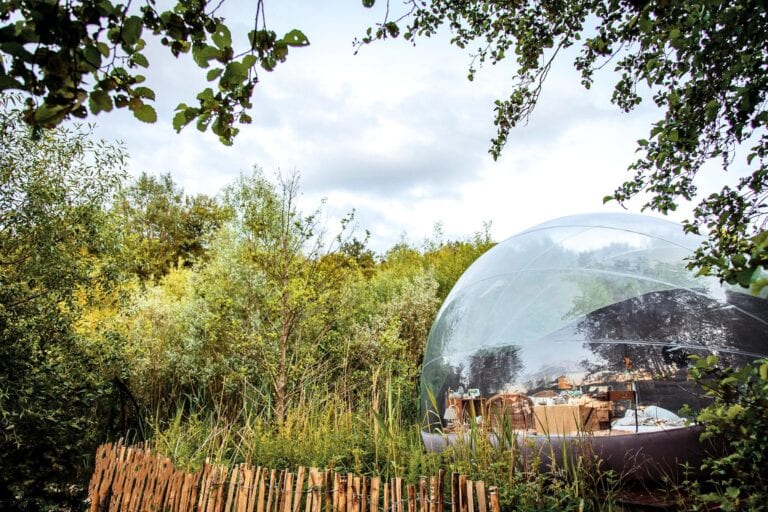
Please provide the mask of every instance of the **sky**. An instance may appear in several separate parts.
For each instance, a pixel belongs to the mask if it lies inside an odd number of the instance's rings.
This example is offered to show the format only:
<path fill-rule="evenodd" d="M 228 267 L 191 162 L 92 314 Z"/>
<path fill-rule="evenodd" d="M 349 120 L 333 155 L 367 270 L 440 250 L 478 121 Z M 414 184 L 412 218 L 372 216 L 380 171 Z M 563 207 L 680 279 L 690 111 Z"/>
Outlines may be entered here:
<path fill-rule="evenodd" d="M 487 154 L 493 134 L 493 101 L 509 94 L 515 65 L 512 61 L 480 69 L 473 83 L 466 78 L 471 55 L 450 45 L 447 31 L 413 45 L 402 40 L 388 40 L 364 47 L 355 56 L 352 41 L 384 17 L 382 0 L 374 9 L 363 8 L 360 0 L 311 2 L 266 0 L 265 5 L 267 27 L 281 34 L 298 27 L 309 37 L 310 47 L 291 49 L 287 60 L 270 73 L 262 72 L 253 96 L 252 125 L 243 126 L 232 147 L 223 146 L 212 133 L 200 133 L 191 125 L 177 135 L 170 124 L 177 103 L 195 104 L 194 95 L 207 86 L 204 72 L 189 57 L 176 61 L 163 48 L 150 48 L 146 84 L 157 92 L 158 123 L 145 125 L 122 111 L 94 117 L 99 137 L 122 140 L 130 155 L 129 170 L 133 175 L 170 173 L 187 194 L 215 194 L 242 174 L 249 174 L 256 165 L 268 176 L 296 171 L 300 174 L 301 208 L 309 213 L 323 202 L 327 229 L 331 233 L 345 214 L 354 210 L 359 232 L 370 231 L 370 247 L 380 253 L 403 239 L 417 246 L 432 235 L 438 223 L 445 239 L 466 239 L 489 223 L 491 235 L 497 242 L 542 222 L 570 214 L 624 210 L 614 202 L 603 204 L 603 198 L 632 175 L 626 169 L 635 158 L 636 140 L 644 138 L 659 114 L 650 100 L 628 115 L 609 102 L 614 78 L 610 70 L 602 71 L 593 89 L 585 91 L 572 67 L 573 53 L 564 55 L 552 70 L 530 122 L 513 130 L 502 157 L 496 162 Z M 240 45 L 252 24 L 255 2 L 227 0 L 220 10 Z M 701 192 L 712 192 L 722 178 L 715 166 L 700 175 Z M 688 218 L 691 206 L 683 203 L 671 220 Z M 629 202 L 628 211 L 639 212 L 643 201 Z M 392 10 L 401 6 L 393 0 Z"/>

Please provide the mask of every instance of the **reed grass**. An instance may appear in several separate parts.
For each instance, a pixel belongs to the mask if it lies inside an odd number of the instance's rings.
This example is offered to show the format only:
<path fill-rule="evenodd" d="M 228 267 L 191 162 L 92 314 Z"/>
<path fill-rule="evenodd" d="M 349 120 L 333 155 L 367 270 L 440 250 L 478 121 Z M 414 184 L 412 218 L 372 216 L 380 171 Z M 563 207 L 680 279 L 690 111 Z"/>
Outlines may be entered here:
<path fill-rule="evenodd" d="M 278 425 L 264 409 L 264 403 L 247 399 L 237 411 L 220 403 L 209 404 L 193 398 L 168 419 L 154 418 L 151 443 L 154 449 L 172 458 L 177 466 L 190 470 L 198 468 L 205 461 L 230 465 L 243 462 L 278 469 L 311 466 L 387 478 L 398 475 L 415 484 L 421 475 L 434 475 L 441 469 L 464 474 L 472 480 L 482 480 L 498 487 L 502 506 L 513 510 L 616 511 L 615 496 L 623 484 L 617 474 L 600 470 L 600 461 L 590 455 L 588 450 L 574 452 L 564 448 L 557 454 L 550 444 L 548 451 L 538 452 L 517 435 L 510 422 L 502 420 L 492 433 L 472 419 L 463 437 L 442 453 L 425 453 L 420 436 L 422 422 L 403 413 L 403 402 L 397 389 L 387 385 L 378 409 L 362 404 L 355 408 L 335 394 L 303 398 L 289 410 L 284 422 Z"/>

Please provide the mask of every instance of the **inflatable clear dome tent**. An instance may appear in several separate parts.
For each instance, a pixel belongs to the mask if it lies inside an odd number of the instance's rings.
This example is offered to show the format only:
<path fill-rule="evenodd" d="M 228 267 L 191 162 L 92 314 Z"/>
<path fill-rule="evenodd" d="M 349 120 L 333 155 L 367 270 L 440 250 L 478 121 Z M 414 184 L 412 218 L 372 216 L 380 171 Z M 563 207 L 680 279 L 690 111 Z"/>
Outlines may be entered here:
<path fill-rule="evenodd" d="M 739 290 L 721 286 L 716 279 L 699 277 L 685 268 L 685 260 L 702 240 L 684 233 L 679 224 L 646 216 L 626 214 L 594 214 L 565 217 L 531 228 L 500 243 L 476 261 L 457 282 L 438 313 L 427 343 L 421 379 L 421 405 L 430 426 L 423 434 L 429 449 L 441 449 L 452 432 L 460 432 L 470 417 L 487 424 L 502 416 L 517 430 L 532 436 L 569 436 L 588 433 L 596 438 L 620 438 L 625 445 L 631 436 L 660 433 L 672 444 L 688 424 L 677 413 L 685 403 L 695 409 L 703 405 L 701 394 L 687 379 L 688 355 L 717 354 L 725 364 L 742 365 L 754 358 L 768 356 L 768 301 Z"/>

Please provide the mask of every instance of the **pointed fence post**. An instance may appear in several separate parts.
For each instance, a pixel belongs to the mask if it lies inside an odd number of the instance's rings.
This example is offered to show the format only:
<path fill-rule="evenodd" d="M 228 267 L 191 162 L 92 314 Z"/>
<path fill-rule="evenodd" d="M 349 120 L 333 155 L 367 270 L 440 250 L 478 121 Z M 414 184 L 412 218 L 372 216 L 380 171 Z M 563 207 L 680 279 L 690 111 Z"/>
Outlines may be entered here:
<path fill-rule="evenodd" d="M 501 512 L 500 504 L 499 499 L 498 492 L 498 488 L 494 486 L 488 488 L 490 498 L 491 508 L 491 512 Z"/>

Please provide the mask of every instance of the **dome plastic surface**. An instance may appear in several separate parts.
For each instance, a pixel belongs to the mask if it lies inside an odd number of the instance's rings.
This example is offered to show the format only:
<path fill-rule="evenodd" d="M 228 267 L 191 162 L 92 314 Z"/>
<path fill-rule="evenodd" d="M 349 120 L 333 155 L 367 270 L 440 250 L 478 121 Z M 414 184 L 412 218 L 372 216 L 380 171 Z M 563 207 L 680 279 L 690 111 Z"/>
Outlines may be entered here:
<path fill-rule="evenodd" d="M 685 260 L 702 240 L 684 233 L 680 224 L 646 216 L 625 214 L 596 214 L 565 217 L 542 224 L 503 241 L 478 259 L 457 282 L 438 313 L 428 338 L 421 378 L 421 404 L 434 427 L 454 418 L 446 410 L 450 398 L 489 397 L 502 392 L 558 400 L 561 395 L 594 397 L 607 391 L 631 390 L 635 401 L 627 407 L 611 403 L 611 429 L 640 409 L 676 413 L 684 403 L 698 408 L 703 403 L 686 378 L 688 355 L 717 353 L 727 364 L 740 365 L 756 357 L 768 356 L 768 301 L 720 285 L 716 279 L 699 277 L 685 268 Z M 633 422 L 635 433 L 642 430 L 637 420 Z"/>

